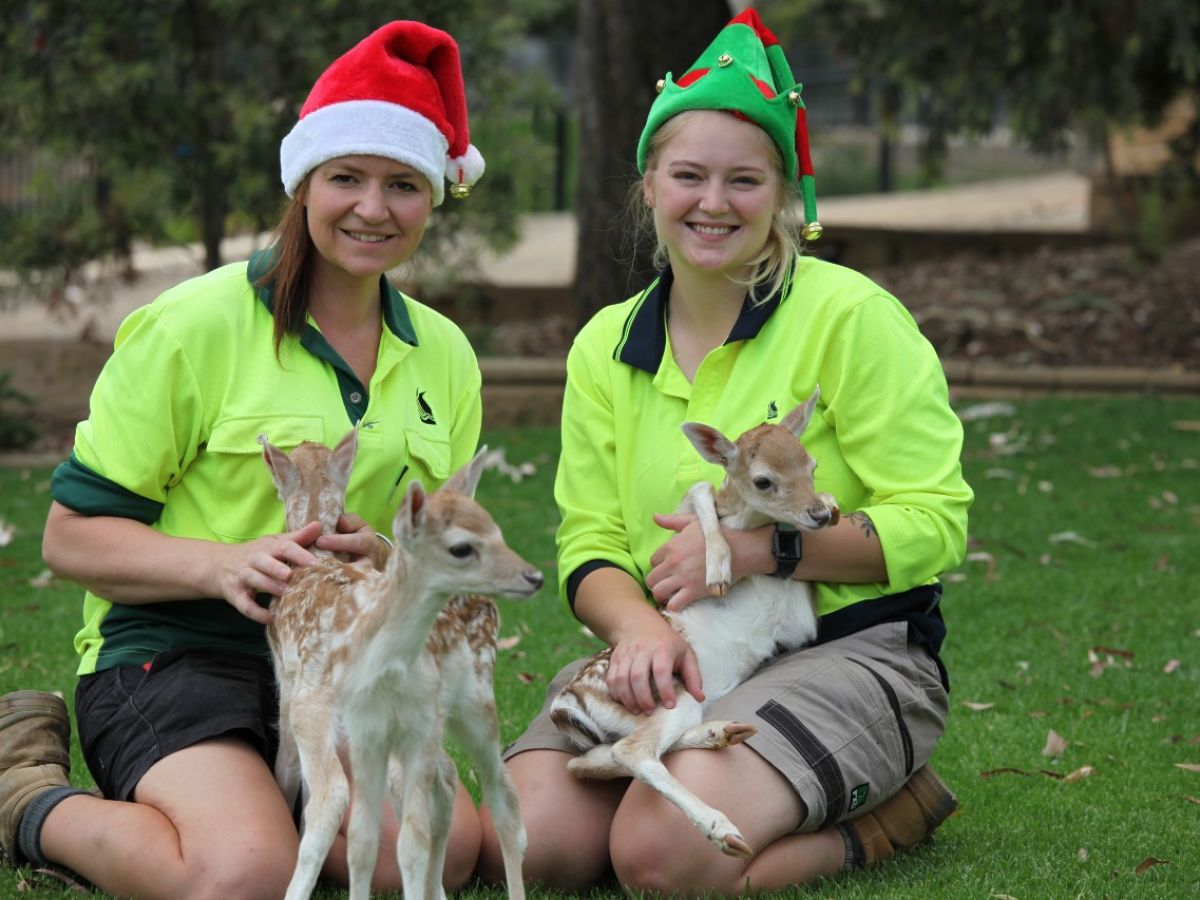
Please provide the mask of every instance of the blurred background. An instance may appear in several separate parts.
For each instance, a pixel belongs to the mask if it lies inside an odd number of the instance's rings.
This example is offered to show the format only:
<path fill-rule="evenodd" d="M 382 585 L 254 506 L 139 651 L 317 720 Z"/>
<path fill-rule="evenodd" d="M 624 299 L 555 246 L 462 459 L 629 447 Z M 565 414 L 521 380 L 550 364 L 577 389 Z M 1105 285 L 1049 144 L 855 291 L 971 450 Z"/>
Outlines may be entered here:
<path fill-rule="evenodd" d="M 483 359 L 490 424 L 556 421 L 563 357 L 576 328 L 602 305 L 622 300 L 646 283 L 650 248 L 633 241 L 620 216 L 635 171 L 634 150 L 659 77 L 682 74 L 731 15 L 751 4 L 721 0 L 409 0 L 265 4 L 245 0 L 5 0 L 0 41 L 0 447 L 59 450 L 68 439 L 121 318 L 172 284 L 261 247 L 283 204 L 277 151 L 314 79 L 334 57 L 390 18 L 417 18 L 454 34 L 464 61 L 473 141 L 487 158 L 487 173 L 469 199 L 440 207 L 416 264 L 393 274 L 401 287 L 457 319 Z M 1086 0 L 1064 5 L 1028 0 L 766 0 L 753 4 L 784 45 L 807 106 L 823 237 L 808 252 L 867 272 L 906 303 L 941 354 L 953 386 L 997 390 L 1097 386 L 1133 390 L 1200 390 L 1200 7 L 1192 0 Z"/>

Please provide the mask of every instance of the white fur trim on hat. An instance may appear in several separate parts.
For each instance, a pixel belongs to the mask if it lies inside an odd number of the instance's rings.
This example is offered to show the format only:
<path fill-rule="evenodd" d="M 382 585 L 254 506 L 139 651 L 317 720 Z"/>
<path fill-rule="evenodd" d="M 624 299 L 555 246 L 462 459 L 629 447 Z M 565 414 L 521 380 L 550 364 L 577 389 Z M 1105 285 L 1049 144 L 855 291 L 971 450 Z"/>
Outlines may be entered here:
<path fill-rule="evenodd" d="M 445 176 L 452 185 L 461 184 L 472 185 L 482 177 L 485 169 L 485 162 L 479 150 L 473 145 L 468 145 L 466 153 L 461 156 L 447 160 L 445 168 Z"/>
<path fill-rule="evenodd" d="M 371 155 L 380 156 L 410 165 L 426 177 L 430 184 L 434 206 L 440 205 L 444 198 L 444 178 L 446 174 L 448 143 L 441 131 L 427 118 L 404 106 L 377 100 L 355 100 L 331 104 L 315 110 L 300 120 L 282 141 L 280 151 L 282 181 L 287 195 L 292 196 L 309 171 L 329 160 L 347 155 Z"/>

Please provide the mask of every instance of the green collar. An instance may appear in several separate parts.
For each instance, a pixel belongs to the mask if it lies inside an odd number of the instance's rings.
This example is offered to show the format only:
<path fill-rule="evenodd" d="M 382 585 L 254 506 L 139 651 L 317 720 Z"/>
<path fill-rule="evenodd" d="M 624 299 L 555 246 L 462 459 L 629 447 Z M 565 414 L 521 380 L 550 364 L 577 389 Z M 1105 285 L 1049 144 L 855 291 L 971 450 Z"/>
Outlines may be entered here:
<path fill-rule="evenodd" d="M 402 341 L 414 347 L 420 345 L 409 315 L 404 295 L 395 288 L 384 275 L 380 275 L 380 292 L 384 323 L 391 332 Z M 247 270 L 247 277 L 260 300 L 270 312 L 273 308 L 273 291 L 271 285 L 261 286 L 257 283 L 261 277 L 269 271 L 274 261 L 274 246 L 253 253 L 250 258 Z M 305 333 L 300 334 L 302 340 L 314 340 L 306 332 L 315 330 L 308 324 Z"/>

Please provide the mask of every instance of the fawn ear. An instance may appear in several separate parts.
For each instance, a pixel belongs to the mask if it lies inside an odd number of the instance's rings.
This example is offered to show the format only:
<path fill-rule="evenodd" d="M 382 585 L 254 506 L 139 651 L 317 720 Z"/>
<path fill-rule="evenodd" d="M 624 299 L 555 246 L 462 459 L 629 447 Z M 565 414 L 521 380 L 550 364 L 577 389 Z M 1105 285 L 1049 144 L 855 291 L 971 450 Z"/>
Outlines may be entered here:
<path fill-rule="evenodd" d="M 299 479 L 297 468 L 288 455 L 268 441 L 265 434 L 260 434 L 257 441 L 263 446 L 263 458 L 271 473 L 280 500 L 286 502 L 286 498 L 294 491 Z"/>
<path fill-rule="evenodd" d="M 348 483 L 357 449 L 358 430 L 356 426 L 345 436 L 332 451 L 326 463 L 326 470 L 331 479 L 343 493 Z"/>
<path fill-rule="evenodd" d="M 792 410 L 779 424 L 789 430 L 798 440 L 807 427 L 819 399 L 820 393 L 820 388 L 818 384 L 809 399 Z"/>
<path fill-rule="evenodd" d="M 712 463 L 725 467 L 731 464 L 737 453 L 736 446 L 719 431 L 711 426 L 695 422 L 686 422 L 681 425 L 682 430 L 704 459 Z"/>
<path fill-rule="evenodd" d="M 445 482 L 441 489 L 462 494 L 469 497 L 473 496 L 483 471 L 488 449 L 487 445 L 482 445 L 472 459 Z"/>
<path fill-rule="evenodd" d="M 393 525 L 393 535 L 397 544 L 407 544 L 422 525 L 424 521 L 427 496 L 425 489 L 419 480 L 414 479 L 409 484 L 404 498 L 394 518 Z"/>

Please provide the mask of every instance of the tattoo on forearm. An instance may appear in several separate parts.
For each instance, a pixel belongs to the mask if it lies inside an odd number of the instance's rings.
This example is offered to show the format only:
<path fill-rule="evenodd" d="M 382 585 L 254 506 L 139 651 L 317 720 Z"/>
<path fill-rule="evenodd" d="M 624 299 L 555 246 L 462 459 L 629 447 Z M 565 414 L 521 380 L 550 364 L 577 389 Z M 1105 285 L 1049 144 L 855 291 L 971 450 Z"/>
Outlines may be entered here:
<path fill-rule="evenodd" d="M 849 514 L 849 519 L 858 525 L 867 539 L 877 538 L 877 532 L 872 522 L 868 516 L 860 511 Z"/>

